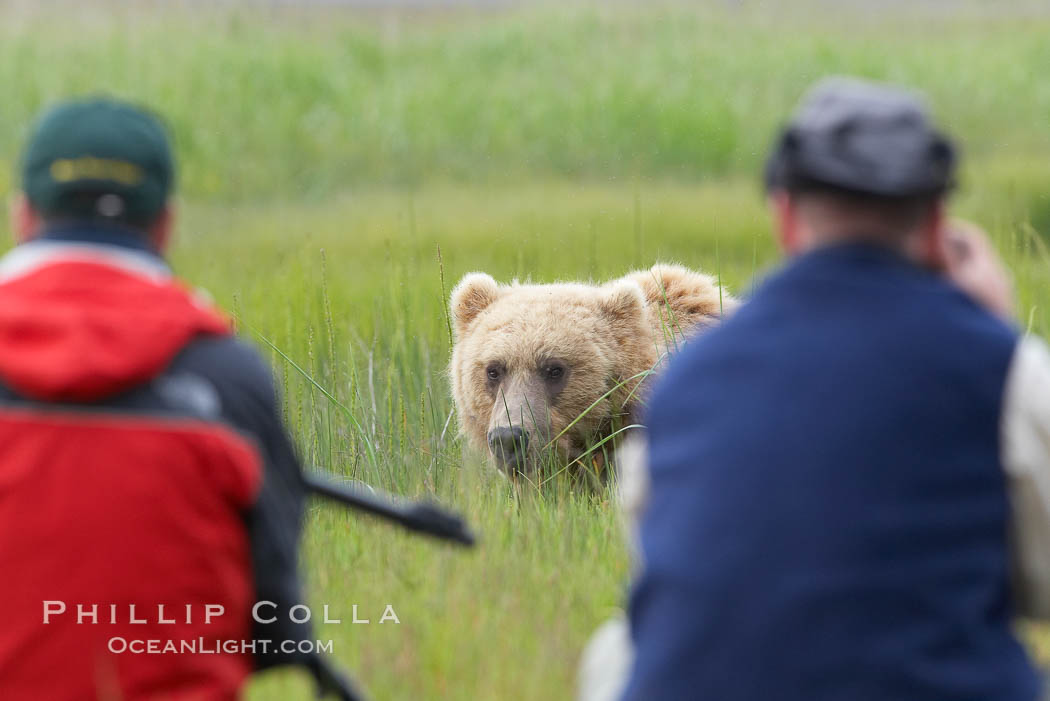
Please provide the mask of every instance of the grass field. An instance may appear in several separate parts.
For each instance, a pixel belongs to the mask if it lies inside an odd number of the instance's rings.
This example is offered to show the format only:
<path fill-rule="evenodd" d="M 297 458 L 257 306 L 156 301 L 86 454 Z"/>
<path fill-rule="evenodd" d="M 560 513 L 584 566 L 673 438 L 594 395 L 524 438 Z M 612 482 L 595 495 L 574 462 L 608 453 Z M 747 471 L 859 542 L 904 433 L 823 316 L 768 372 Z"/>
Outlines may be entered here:
<path fill-rule="evenodd" d="M 889 16 L 837 10 L 703 6 L 542 7 L 501 13 L 350 14 L 333 10 L 144 11 L 106 2 L 105 9 L 30 10 L 28 3 L 0 3 L 0 190 L 9 189 L 28 120 L 45 103 L 68 94 L 105 91 L 146 101 L 170 119 L 181 160 L 181 225 L 173 260 L 180 273 L 208 290 L 273 357 L 304 462 L 412 496 L 432 496 L 463 511 L 482 536 L 481 548 L 464 553 L 316 503 L 309 510 L 304 563 L 311 603 L 328 604 L 344 625 L 318 626 L 317 638 L 334 640 L 335 656 L 380 699 L 516 700 L 569 698 L 577 655 L 590 630 L 621 605 L 630 568 L 609 495 L 568 490 L 516 490 L 462 449 L 444 374 L 450 342 L 444 308 L 446 294 L 464 272 L 481 268 L 501 279 L 606 278 L 668 258 L 718 274 L 739 293 L 776 260 L 755 174 L 777 123 L 812 78 L 845 71 L 908 83 L 928 91 L 937 113 L 964 141 L 969 159 L 955 210 L 988 226 L 1016 272 L 1023 325 L 1041 334 L 1050 328 L 1050 16 L 1034 4 L 969 5 L 954 13 L 920 3 Z M 252 683 L 251 701 L 309 698 L 303 675 L 277 671 Z M 394 605 L 401 624 L 377 624 L 386 603 Z M 349 625 L 353 603 L 371 625 Z"/>

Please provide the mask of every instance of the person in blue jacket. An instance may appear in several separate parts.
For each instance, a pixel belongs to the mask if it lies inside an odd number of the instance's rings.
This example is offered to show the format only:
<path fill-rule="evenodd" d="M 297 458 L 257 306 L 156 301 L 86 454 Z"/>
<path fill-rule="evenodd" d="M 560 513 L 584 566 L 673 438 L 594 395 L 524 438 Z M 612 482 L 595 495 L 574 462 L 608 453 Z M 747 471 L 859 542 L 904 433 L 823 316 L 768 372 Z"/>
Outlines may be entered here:
<path fill-rule="evenodd" d="M 986 240 L 947 221 L 946 202 L 956 170 L 956 148 L 932 123 L 922 102 L 907 90 L 838 77 L 815 85 L 781 133 L 765 170 L 777 238 L 788 259 L 726 323 L 689 343 L 672 362 L 650 397 L 647 419 L 650 487 L 640 527 L 640 571 L 629 598 L 629 622 L 636 655 L 622 699 L 628 701 L 697 700 L 739 701 L 1032 701 L 1041 695 L 1041 682 L 1011 627 L 1015 616 L 1050 614 L 1050 356 L 1040 340 L 1021 338 L 1011 322 L 1010 284 Z"/>

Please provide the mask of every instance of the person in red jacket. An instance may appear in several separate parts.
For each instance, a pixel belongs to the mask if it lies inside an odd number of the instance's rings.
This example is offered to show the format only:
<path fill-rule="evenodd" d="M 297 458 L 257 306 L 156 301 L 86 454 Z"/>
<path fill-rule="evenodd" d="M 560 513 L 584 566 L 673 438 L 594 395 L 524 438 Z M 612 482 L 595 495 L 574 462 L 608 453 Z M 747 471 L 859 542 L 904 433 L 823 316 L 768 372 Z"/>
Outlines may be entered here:
<path fill-rule="evenodd" d="M 151 113 L 113 99 L 88 99 L 61 104 L 44 114 L 34 128 L 22 161 L 22 193 L 12 204 L 12 229 L 19 244 L 0 260 L 0 564 L 0 700 L 233 700 L 252 671 L 286 663 L 309 666 L 324 690 L 350 698 L 352 693 L 309 647 L 310 625 L 295 623 L 289 611 L 303 600 L 296 564 L 304 495 L 301 469 L 279 418 L 270 370 L 254 350 L 234 337 L 227 317 L 177 281 L 162 257 L 171 236 L 174 163 L 165 129 Z"/>

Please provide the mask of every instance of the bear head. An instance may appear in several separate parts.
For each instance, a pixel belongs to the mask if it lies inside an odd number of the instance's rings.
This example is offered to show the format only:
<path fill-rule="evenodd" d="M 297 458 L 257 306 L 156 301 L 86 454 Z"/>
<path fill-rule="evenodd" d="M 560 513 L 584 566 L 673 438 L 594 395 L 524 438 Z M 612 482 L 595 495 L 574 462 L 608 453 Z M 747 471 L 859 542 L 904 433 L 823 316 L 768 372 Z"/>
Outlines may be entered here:
<path fill-rule="evenodd" d="M 531 473 L 552 454 L 562 466 L 577 460 L 598 442 L 631 424 L 639 398 L 639 386 L 669 346 L 660 326 L 668 327 L 671 314 L 660 314 L 659 306 L 669 305 L 680 331 L 718 317 L 721 291 L 710 278 L 675 266 L 659 266 L 601 286 L 574 283 L 501 285 L 485 273 L 468 273 L 452 292 L 450 303 L 455 339 L 450 368 L 451 385 L 462 431 L 474 447 L 488 453 L 499 467 L 510 473 Z"/>

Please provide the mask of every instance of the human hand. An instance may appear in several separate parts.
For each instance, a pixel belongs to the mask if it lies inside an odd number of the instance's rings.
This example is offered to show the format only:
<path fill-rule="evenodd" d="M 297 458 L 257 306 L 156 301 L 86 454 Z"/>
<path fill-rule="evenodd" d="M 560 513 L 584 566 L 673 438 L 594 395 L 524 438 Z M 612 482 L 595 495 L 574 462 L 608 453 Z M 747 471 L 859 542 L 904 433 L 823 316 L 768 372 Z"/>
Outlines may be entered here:
<path fill-rule="evenodd" d="M 955 284 L 985 309 L 1006 320 L 1014 320 L 1015 306 L 1012 279 L 1001 259 L 985 233 L 974 224 L 959 220 L 953 220 L 947 224 L 947 231 L 944 240 L 944 274 Z"/>

